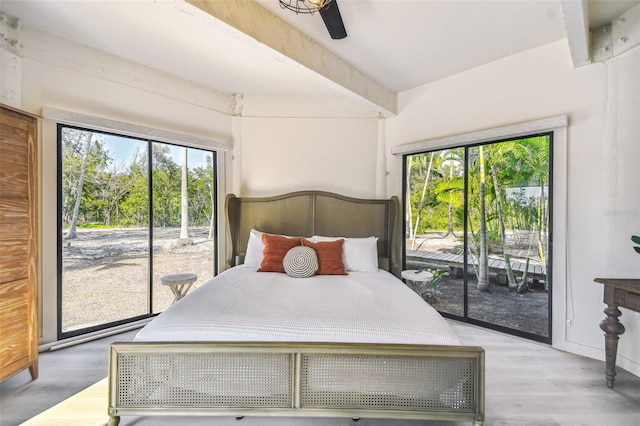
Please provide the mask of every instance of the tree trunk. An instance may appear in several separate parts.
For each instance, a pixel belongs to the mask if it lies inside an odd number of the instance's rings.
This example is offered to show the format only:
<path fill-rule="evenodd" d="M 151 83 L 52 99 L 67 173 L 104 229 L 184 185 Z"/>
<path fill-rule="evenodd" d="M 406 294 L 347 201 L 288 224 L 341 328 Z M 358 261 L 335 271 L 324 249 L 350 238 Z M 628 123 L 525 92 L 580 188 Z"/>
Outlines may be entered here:
<path fill-rule="evenodd" d="M 448 226 L 447 233 L 445 236 L 453 235 L 455 236 L 454 232 L 453 221 L 453 195 L 450 191 L 449 193 L 448 212 Z M 451 181 L 453 178 L 453 165 L 449 164 L 449 180 Z"/>
<path fill-rule="evenodd" d="M 475 255 L 475 259 L 478 259 L 479 257 L 477 253 L 479 251 L 475 243 L 475 233 L 472 222 L 470 220 L 468 223 L 469 227 L 469 231 L 471 235 L 471 241 L 466 244 L 468 248 L 466 254 L 467 252 L 467 266 L 470 264 L 472 267 L 477 280 L 479 278 L 479 273 L 477 261 L 476 263 L 473 258 Z M 466 275 L 466 266 L 463 270 Z M 466 239 L 469 240 L 469 238 Z"/>
<path fill-rule="evenodd" d="M 434 153 L 431 153 L 428 167 L 426 175 L 423 186 L 420 203 L 416 217 L 413 234 L 412 249 L 413 249 L 415 245 L 415 241 L 421 213 L 424 208 L 424 202 L 429 179 L 430 177 Z"/>
<path fill-rule="evenodd" d="M 546 235 L 546 198 L 544 190 L 544 183 L 541 183 L 540 188 L 541 192 L 540 201 L 539 213 L 538 228 L 537 236 L 538 240 L 538 252 L 539 258 L 543 261 L 545 261 L 545 255 L 543 245 L 542 247 L 543 234 Z"/>
<path fill-rule="evenodd" d="M 81 203 L 84 182 L 88 158 L 90 154 L 92 137 L 95 137 L 95 134 L 90 134 L 87 139 L 85 151 L 83 156 L 79 178 L 78 186 L 76 192 L 76 197 L 74 209 L 69 231 L 68 232 L 66 238 L 69 239 L 75 239 L 77 236 L 77 223 L 79 214 L 79 210 Z"/>
<path fill-rule="evenodd" d="M 413 227 L 413 220 L 411 204 L 411 189 L 410 180 L 413 160 L 413 156 L 408 156 L 408 161 L 406 173 L 406 192 L 405 196 L 406 198 L 405 213 L 406 217 L 407 229 L 409 233 L 408 238 L 415 242 L 414 237 L 412 233 Z M 403 238 L 406 238 L 406 234 Z M 412 248 L 413 250 L 413 243 Z"/>
<path fill-rule="evenodd" d="M 511 290 L 517 290 L 517 284 L 511 266 L 509 254 L 507 252 L 507 246 L 505 225 L 504 220 L 502 206 L 502 192 L 500 188 L 497 176 L 497 173 L 492 162 L 490 165 L 490 169 L 494 185 L 494 189 L 496 197 L 496 204 L 502 242 L 503 255 L 507 275 L 508 287 Z"/>
<path fill-rule="evenodd" d="M 528 271 L 530 259 L 527 256 L 525 267 L 521 281 L 517 287 L 517 292 L 520 293 L 524 293 L 528 288 L 527 279 L 528 281 Z"/>
<path fill-rule="evenodd" d="M 456 152 L 456 150 L 443 150 L 442 153 L 443 164 L 449 169 L 448 177 L 450 182 L 453 178 L 454 174 L 454 164 L 458 165 L 462 162 L 460 155 Z M 453 195 L 451 191 L 449 191 L 448 212 L 448 223 L 446 237 L 450 235 L 455 236 L 454 230 L 453 217 Z"/>
<path fill-rule="evenodd" d="M 180 238 L 189 238 L 188 221 L 188 188 L 187 181 L 188 175 L 187 152 L 187 148 L 183 146 L 182 151 L 182 159 L 181 192 L 181 229 Z"/>
<path fill-rule="evenodd" d="M 448 227 L 447 234 L 444 236 L 455 235 L 454 231 L 453 222 L 453 205 L 451 200 L 450 199 L 448 206 Z M 453 195 L 449 194 L 449 198 L 451 199 Z"/>
<path fill-rule="evenodd" d="M 480 238 L 478 274 L 478 279 L 477 288 L 481 291 L 489 291 L 488 268 L 487 237 L 485 194 L 486 190 L 484 157 L 482 145 L 479 148 L 480 176 Z"/>
<path fill-rule="evenodd" d="M 544 188 L 544 182 L 542 182 L 541 185 L 540 210 L 540 214 L 537 237 L 538 243 L 538 251 L 539 257 L 542 262 L 546 264 L 546 257 L 542 241 L 543 241 L 543 235 L 545 240 L 547 239 L 547 232 L 546 209 L 546 198 Z M 546 276 L 545 281 L 545 290 L 548 291 L 549 289 L 549 276 L 548 267 L 545 267 Z"/>
<path fill-rule="evenodd" d="M 208 239 L 211 240 L 214 238 L 215 222 L 216 218 L 215 211 L 215 200 L 214 196 L 215 190 L 215 179 L 213 179 L 210 193 L 211 205 L 211 214 Z"/>

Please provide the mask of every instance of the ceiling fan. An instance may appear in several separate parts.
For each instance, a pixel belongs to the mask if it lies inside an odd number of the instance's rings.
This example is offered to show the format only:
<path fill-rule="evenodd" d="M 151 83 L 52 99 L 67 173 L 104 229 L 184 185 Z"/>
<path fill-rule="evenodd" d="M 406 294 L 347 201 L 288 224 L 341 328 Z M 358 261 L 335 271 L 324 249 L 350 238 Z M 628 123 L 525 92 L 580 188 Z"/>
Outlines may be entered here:
<path fill-rule="evenodd" d="M 298 13 L 307 14 L 311 14 L 319 12 L 332 39 L 342 39 L 347 37 L 346 31 L 338 6 L 337 0 L 279 0 L 280 6 Z"/>

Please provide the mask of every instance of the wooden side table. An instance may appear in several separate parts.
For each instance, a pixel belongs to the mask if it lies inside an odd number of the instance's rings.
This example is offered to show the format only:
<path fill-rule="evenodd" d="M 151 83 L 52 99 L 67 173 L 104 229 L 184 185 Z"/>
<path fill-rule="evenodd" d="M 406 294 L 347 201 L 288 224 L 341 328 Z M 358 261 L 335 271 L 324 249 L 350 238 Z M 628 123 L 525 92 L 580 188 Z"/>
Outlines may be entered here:
<path fill-rule="evenodd" d="M 166 275 L 161 277 L 161 284 L 164 285 L 169 286 L 175 296 L 172 304 L 184 297 L 187 293 L 192 285 L 197 279 L 197 275 L 194 273 L 181 273 L 177 274 Z"/>
<path fill-rule="evenodd" d="M 618 319 L 621 315 L 621 311 L 617 308 L 621 307 L 640 312 L 640 279 L 627 279 L 597 278 L 593 281 L 604 284 L 604 296 L 603 300 L 607 307 L 603 310 L 607 317 L 600 322 L 600 327 L 605 333 L 606 378 L 608 387 L 613 388 L 615 376 L 615 367 L 619 335 L 623 334 L 625 330 L 623 326 Z"/>

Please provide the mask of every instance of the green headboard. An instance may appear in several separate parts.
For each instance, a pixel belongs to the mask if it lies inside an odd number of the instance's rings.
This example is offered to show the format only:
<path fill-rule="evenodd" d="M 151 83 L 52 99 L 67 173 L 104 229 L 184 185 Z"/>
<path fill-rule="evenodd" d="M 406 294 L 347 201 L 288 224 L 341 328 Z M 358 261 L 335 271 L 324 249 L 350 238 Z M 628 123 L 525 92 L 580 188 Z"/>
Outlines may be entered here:
<path fill-rule="evenodd" d="M 388 271 L 399 277 L 401 272 L 401 247 L 400 204 L 398 198 L 394 196 L 389 199 L 359 199 L 322 191 L 301 191 L 270 197 L 236 197 L 233 193 L 227 196 L 225 210 L 231 250 L 227 260 L 227 268 L 243 263 L 251 228 L 269 233 L 309 237 L 313 235 L 336 236 L 358 238 L 374 236 L 378 237 L 378 247 L 379 267 Z"/>

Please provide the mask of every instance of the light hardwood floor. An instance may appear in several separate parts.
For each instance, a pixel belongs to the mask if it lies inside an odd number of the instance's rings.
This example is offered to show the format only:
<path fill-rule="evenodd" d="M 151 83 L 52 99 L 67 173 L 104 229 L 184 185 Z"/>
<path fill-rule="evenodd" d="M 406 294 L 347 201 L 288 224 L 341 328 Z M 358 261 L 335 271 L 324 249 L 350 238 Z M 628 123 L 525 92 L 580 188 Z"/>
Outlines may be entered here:
<path fill-rule="evenodd" d="M 486 351 L 486 425 L 529 425 L 640 426 L 640 378 L 618 367 L 614 390 L 607 388 L 604 376 L 604 362 L 557 351 L 545 345 L 452 321 L 453 327 L 466 344 L 483 346 Z M 129 341 L 135 332 L 123 334 L 40 355 L 40 378 L 31 382 L 28 373 L 21 373 L 0 384 L 0 426 L 17 425 L 105 377 L 107 373 L 107 347 L 111 341 Z M 404 420 L 362 419 L 356 424 L 351 419 L 301 418 L 244 418 L 241 422 L 233 418 L 215 417 L 195 418 L 173 417 L 167 418 L 147 417 L 131 418 L 123 417 L 121 426 L 203 425 L 272 426 L 302 425 L 307 426 L 377 426 L 460 425 L 468 423 L 410 421 Z"/>

